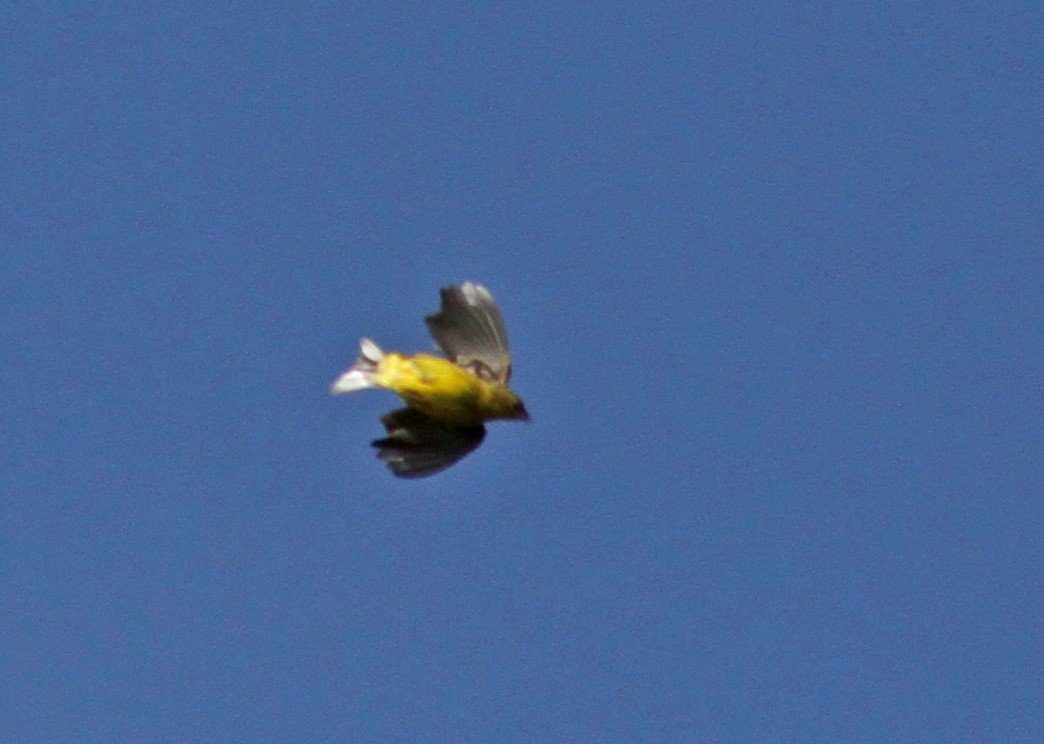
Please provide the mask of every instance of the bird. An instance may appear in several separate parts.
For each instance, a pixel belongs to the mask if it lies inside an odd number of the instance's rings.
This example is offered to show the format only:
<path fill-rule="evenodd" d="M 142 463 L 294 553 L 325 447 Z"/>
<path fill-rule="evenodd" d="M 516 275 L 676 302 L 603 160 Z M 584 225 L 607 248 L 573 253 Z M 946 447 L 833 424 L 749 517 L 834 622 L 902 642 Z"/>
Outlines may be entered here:
<path fill-rule="evenodd" d="M 502 316 L 489 290 L 480 284 L 468 282 L 440 289 L 441 310 L 425 318 L 426 326 L 443 356 L 423 353 L 408 355 L 384 350 L 369 338 L 361 339 L 358 359 L 331 384 L 331 393 L 339 394 L 374 388 L 383 388 L 396 392 L 407 406 L 389 412 L 380 419 L 387 435 L 370 443 L 393 475 L 403 478 L 419 478 L 434 475 L 459 461 L 482 443 L 486 433 L 485 422 L 492 420 L 531 420 L 523 402 L 508 386 L 511 375 L 511 358 Z"/>

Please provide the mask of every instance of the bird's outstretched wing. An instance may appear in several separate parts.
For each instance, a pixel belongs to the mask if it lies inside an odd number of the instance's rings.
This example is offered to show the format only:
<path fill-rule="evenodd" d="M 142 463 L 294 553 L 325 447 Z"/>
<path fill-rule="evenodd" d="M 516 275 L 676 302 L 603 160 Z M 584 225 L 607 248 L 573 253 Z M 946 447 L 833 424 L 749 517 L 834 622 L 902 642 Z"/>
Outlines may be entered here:
<path fill-rule="evenodd" d="M 388 412 L 381 420 L 388 434 L 385 438 L 373 441 L 371 445 L 378 449 L 378 456 L 395 476 L 406 478 L 418 478 L 432 475 L 455 463 L 479 446 L 485 437 L 485 428 L 481 425 L 473 427 L 458 427 L 438 421 L 415 409 L 407 407 Z"/>
<path fill-rule="evenodd" d="M 466 281 L 458 287 L 453 286 L 440 289 L 442 305 L 439 313 L 425 317 L 426 325 L 441 351 L 452 361 L 471 370 L 485 379 L 508 383 L 511 371 L 511 361 L 506 332 L 501 314 L 491 294 L 485 287 Z"/>

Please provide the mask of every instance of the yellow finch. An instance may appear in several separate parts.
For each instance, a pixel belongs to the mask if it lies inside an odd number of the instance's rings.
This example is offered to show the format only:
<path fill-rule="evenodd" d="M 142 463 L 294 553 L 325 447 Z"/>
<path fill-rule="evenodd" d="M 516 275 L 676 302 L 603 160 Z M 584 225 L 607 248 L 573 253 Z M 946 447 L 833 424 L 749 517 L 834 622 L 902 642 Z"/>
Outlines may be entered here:
<path fill-rule="evenodd" d="M 331 391 L 335 394 L 371 388 L 386 388 L 398 394 L 408 406 L 390 412 L 381 419 L 388 436 L 373 442 L 379 457 L 396 476 L 411 478 L 429 476 L 451 465 L 479 446 L 485 435 L 484 421 L 495 419 L 530 420 L 522 402 L 507 386 L 511 372 L 510 354 L 502 317 L 488 289 L 467 281 L 459 286 L 441 288 L 441 310 L 425 319 L 428 329 L 445 358 L 423 353 L 410 356 L 384 351 L 368 337 L 361 340 L 359 359 L 333 383 Z"/>

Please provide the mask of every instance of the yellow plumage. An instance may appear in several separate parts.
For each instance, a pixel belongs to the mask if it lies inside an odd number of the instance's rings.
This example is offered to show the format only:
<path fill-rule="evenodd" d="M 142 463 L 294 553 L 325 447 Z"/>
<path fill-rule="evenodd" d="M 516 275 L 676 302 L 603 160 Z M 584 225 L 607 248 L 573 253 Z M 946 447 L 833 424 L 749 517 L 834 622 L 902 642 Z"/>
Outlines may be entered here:
<path fill-rule="evenodd" d="M 384 353 L 374 341 L 362 339 L 358 361 L 334 382 L 331 392 L 342 393 L 377 387 L 394 391 L 408 405 L 381 418 L 389 436 L 372 442 L 394 475 L 413 478 L 429 475 L 449 466 L 477 447 L 485 436 L 484 421 L 496 419 L 530 420 L 522 402 L 507 386 L 512 368 L 502 317 L 487 288 L 468 282 L 458 286 L 441 289 L 442 307 L 439 313 L 426 317 L 428 328 L 446 358 L 425 354 L 405 355 L 395 352 Z"/>
<path fill-rule="evenodd" d="M 507 388 L 498 382 L 488 382 L 469 370 L 445 359 L 426 354 L 406 356 L 390 351 L 380 361 L 373 382 L 398 394 L 407 404 L 440 421 L 460 426 L 477 426 L 488 420 L 500 418 L 516 418 L 521 401 Z"/>

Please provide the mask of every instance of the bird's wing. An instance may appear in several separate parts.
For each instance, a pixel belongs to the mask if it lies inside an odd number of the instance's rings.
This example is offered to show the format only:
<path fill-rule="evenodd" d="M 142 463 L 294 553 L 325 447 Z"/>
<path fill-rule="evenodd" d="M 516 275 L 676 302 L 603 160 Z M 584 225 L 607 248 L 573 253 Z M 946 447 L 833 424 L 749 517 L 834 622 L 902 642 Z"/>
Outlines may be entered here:
<path fill-rule="evenodd" d="M 426 317 L 425 321 L 430 332 L 442 352 L 452 361 L 470 369 L 483 378 L 508 383 L 511 371 L 511 363 L 507 337 L 502 317 L 492 296 L 485 287 L 466 281 L 458 287 L 452 286 L 440 290 L 442 304 L 440 312 Z"/>
<path fill-rule="evenodd" d="M 457 427 L 438 421 L 415 409 L 408 407 L 394 410 L 380 419 L 388 434 L 386 438 L 375 440 L 372 444 L 378 451 L 378 456 L 395 476 L 406 478 L 418 478 L 432 475 L 452 465 L 479 446 L 485 435 L 485 428 L 481 425 L 473 427 Z"/>

